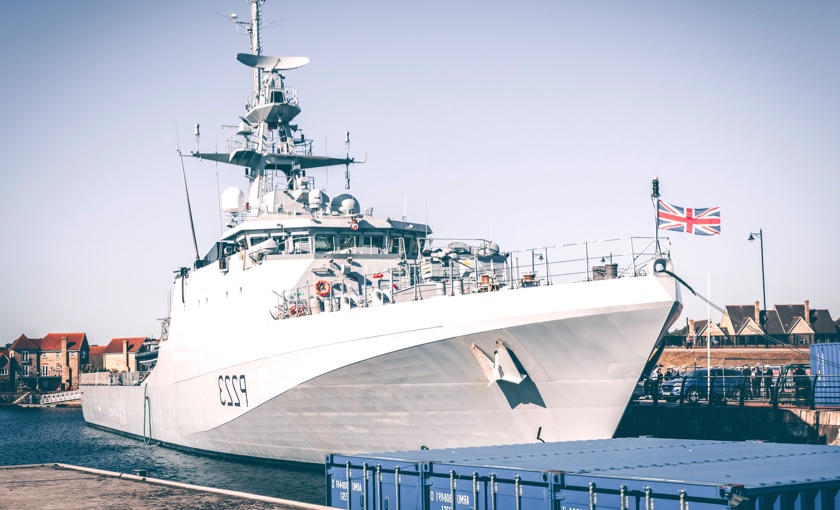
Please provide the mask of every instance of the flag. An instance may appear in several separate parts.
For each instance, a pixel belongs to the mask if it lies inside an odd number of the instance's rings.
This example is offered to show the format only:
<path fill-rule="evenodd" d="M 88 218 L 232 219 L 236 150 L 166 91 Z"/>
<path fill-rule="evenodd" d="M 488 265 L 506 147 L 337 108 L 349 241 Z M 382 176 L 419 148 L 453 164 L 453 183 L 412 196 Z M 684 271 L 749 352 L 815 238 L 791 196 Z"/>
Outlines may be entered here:
<path fill-rule="evenodd" d="M 690 208 L 674 206 L 660 200 L 658 200 L 658 229 L 701 235 L 719 235 L 721 230 L 720 207 L 700 208 Z"/>

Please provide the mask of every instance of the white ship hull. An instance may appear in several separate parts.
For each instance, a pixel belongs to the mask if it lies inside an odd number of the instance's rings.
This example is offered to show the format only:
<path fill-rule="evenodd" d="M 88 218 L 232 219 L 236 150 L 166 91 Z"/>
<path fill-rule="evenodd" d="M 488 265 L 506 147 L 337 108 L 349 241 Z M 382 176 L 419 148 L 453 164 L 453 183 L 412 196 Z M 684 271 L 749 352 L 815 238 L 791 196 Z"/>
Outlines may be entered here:
<path fill-rule="evenodd" d="M 162 346 L 157 367 L 140 386 L 82 386 L 84 420 L 97 426 L 171 445 L 221 454 L 322 464 L 325 453 L 350 453 L 532 442 L 582 439 L 611 438 L 656 341 L 679 313 L 679 298 L 673 277 L 659 275 L 451 296 L 273 321 L 264 310 L 264 319 L 248 328 L 211 310 L 182 319 L 179 329 L 174 312 L 170 339 Z M 491 381 L 475 353 L 473 344 L 491 358 L 499 340 L 513 356 L 524 378 L 521 382 Z"/>

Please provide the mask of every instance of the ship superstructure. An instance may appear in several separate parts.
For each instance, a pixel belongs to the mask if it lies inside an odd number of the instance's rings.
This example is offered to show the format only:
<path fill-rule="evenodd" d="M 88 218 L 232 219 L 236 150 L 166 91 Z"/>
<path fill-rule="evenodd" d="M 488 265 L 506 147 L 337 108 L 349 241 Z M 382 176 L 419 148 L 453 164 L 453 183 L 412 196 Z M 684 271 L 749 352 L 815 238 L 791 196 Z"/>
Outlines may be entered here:
<path fill-rule="evenodd" d="M 347 191 L 331 197 L 306 174 L 310 168 L 345 166 L 345 187 L 349 189 L 349 146 L 344 159 L 313 155 L 312 144 L 293 123 L 300 112 L 296 91 L 287 85 L 284 73 L 308 63 L 308 58 L 262 56 L 259 32 L 261 0 L 252 0 L 251 21 L 243 24 L 251 36 L 251 53 L 236 56 L 253 72 L 253 94 L 225 153 L 195 153 L 191 156 L 243 167 L 249 190 L 227 189 L 221 198 L 228 229 L 205 255 L 176 273 L 171 308 L 151 371 L 123 375 L 89 374 L 82 379 L 84 419 L 93 425 L 169 445 L 220 454 L 319 463 L 325 454 L 610 437 L 656 344 L 682 308 L 670 260 L 655 242 L 639 238 L 573 244 L 504 252 L 493 240 L 434 240 L 427 224 L 376 216 Z"/>

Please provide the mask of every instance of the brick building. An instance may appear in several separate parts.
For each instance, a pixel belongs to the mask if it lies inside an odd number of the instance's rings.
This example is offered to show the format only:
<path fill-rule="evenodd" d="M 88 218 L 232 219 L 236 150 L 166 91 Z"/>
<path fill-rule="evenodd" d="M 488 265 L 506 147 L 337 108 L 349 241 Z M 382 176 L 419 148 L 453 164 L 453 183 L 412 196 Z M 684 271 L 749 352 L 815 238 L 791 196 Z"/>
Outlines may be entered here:
<path fill-rule="evenodd" d="M 138 371 L 136 355 L 140 350 L 147 337 L 133 337 L 131 338 L 115 338 L 111 340 L 102 353 L 103 359 L 103 367 L 106 371 L 125 372 L 131 372 Z"/>
<path fill-rule="evenodd" d="M 9 348 L 9 356 L 13 365 L 17 365 L 14 377 L 18 387 L 23 386 L 33 390 L 44 391 L 66 390 L 78 388 L 82 365 L 88 364 L 89 348 L 86 333 L 51 333 L 40 339 L 31 339 L 22 334 Z"/>
<path fill-rule="evenodd" d="M 4 349 L 0 349 L 0 393 L 13 392 L 15 388 L 15 381 L 14 377 L 15 373 L 15 369 L 12 365 L 12 359 L 9 355 L 8 351 Z"/>

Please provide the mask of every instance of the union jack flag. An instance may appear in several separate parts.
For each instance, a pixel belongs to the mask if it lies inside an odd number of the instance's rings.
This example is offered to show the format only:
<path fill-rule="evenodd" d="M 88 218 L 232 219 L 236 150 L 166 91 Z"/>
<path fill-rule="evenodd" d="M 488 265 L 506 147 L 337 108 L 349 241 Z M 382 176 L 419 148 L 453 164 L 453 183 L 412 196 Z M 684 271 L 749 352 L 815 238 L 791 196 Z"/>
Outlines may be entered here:
<path fill-rule="evenodd" d="M 690 208 L 674 206 L 660 200 L 658 200 L 658 229 L 701 235 L 719 235 L 721 231 L 720 207 L 700 208 Z"/>

